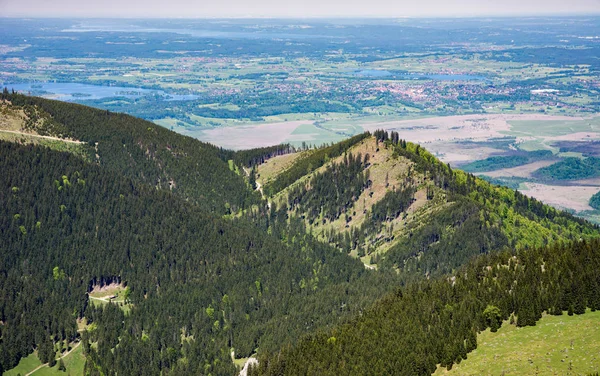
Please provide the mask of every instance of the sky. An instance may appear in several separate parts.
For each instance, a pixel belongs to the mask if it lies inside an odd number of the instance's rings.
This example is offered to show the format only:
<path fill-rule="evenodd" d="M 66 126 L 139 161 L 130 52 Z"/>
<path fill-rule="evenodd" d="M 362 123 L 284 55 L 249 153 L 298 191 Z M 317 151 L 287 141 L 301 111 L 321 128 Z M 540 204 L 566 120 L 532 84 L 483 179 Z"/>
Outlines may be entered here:
<path fill-rule="evenodd" d="M 0 0 L 0 16 L 7 17 L 103 17 L 158 18 L 267 17 L 430 17 L 548 15 L 600 15 L 600 0 L 415 0 Z"/>

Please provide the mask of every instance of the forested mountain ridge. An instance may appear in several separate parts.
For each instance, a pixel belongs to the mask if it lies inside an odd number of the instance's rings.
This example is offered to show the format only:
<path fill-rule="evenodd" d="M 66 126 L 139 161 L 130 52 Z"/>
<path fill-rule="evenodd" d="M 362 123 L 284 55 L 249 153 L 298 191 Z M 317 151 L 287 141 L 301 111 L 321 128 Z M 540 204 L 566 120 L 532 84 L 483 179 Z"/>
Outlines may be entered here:
<path fill-rule="evenodd" d="M 5 92 L 0 97 L 4 102 L 3 106 L 14 113 L 19 112 L 24 113 L 22 131 L 29 133 L 77 140 L 83 144 L 81 154 L 86 159 L 122 174 L 142 183 L 154 186 L 159 189 L 169 190 L 175 194 L 201 206 L 209 211 L 221 214 L 236 212 L 259 202 L 260 196 L 249 188 L 243 177 L 228 168 L 228 160 L 233 158 L 234 153 L 177 133 L 150 122 L 124 114 L 110 112 L 76 104 Z M 6 110 L 0 116 L 6 118 Z"/>
<path fill-rule="evenodd" d="M 508 248 L 533 248 L 556 242 L 598 236 L 598 227 L 578 218 L 550 207 L 510 189 L 493 185 L 468 173 L 450 168 L 418 145 L 402 140 L 396 132 L 377 131 L 373 136 L 366 134 L 356 137 L 337 155 L 330 155 L 322 149 L 302 153 L 292 160 L 291 156 L 277 157 L 258 167 L 258 178 L 272 195 L 271 200 L 274 205 L 305 221 L 308 229 L 320 239 L 354 256 L 360 257 L 365 264 L 379 267 L 400 269 L 406 273 L 420 276 L 448 273 L 466 262 L 472 256 Z M 285 159 L 286 163 L 279 163 L 279 159 Z"/>
<path fill-rule="evenodd" d="M 263 354 L 257 367 L 250 371 L 249 375 L 298 375 L 302 374 L 343 375 L 431 375 L 439 365 L 451 369 L 453 365 L 468 357 L 469 352 L 477 348 L 477 333 L 487 328 L 496 331 L 505 319 L 519 326 L 535 325 L 544 313 L 560 316 L 566 310 L 569 315 L 585 313 L 586 309 L 600 310 L 600 240 L 588 241 L 578 241 L 565 245 L 557 245 L 517 252 L 504 252 L 478 256 L 452 276 L 414 283 L 377 302 L 369 311 L 332 330 L 319 331 L 302 340 L 296 346 L 284 348 L 277 353 Z M 501 356 L 493 362 L 503 362 Z"/>
<path fill-rule="evenodd" d="M 51 359 L 58 344 L 81 341 L 86 357 L 86 375 L 235 374 L 231 356 L 246 357 L 258 351 L 262 356 L 261 369 L 268 373 L 306 371 L 290 362 L 290 368 L 268 356 L 283 348 L 282 359 L 295 359 L 297 346 L 312 347 L 300 338 L 317 331 L 311 338 L 339 330 L 339 324 L 359 322 L 363 316 L 386 324 L 391 315 L 369 316 L 396 299 L 393 291 L 419 291 L 444 280 L 431 277 L 471 269 L 465 265 L 473 256 L 498 251 L 504 256 L 484 256 L 483 261 L 508 256 L 507 250 L 533 249 L 551 242 L 550 253 L 573 249 L 558 244 L 598 237 L 597 227 L 510 190 L 494 186 L 442 164 L 424 149 L 400 139 L 397 133 L 362 134 L 331 146 L 295 153 L 289 144 L 234 153 L 179 135 L 142 120 L 72 104 L 4 93 L 4 117 L 22 119 L 22 127 L 31 135 L 59 138 L 72 149 L 51 143 L 51 149 L 15 137 L 12 143 L 0 141 L 0 281 L 0 315 L 0 371 L 9 369 L 34 349 L 43 362 Z M 91 305 L 86 294 L 93 288 L 117 282 L 127 289 L 127 311 L 112 303 L 101 308 Z M 565 256 L 569 268 L 558 271 L 562 287 L 571 281 L 571 289 L 541 290 L 545 300 L 595 286 L 571 277 L 576 273 L 593 278 L 588 269 L 571 269 L 572 260 Z M 457 344 L 466 333 L 458 330 L 452 347 L 440 353 L 439 344 L 419 368 L 429 370 L 432 359 L 442 355 L 446 366 L 465 352 Z M 471 321 L 489 295 L 484 291 L 473 291 L 477 297 L 460 328 L 474 328 Z M 417 317 L 424 303 L 415 298 L 393 312 L 407 309 Z M 257 177 L 270 201 L 268 206 L 253 189 Z M 358 362 L 376 358 L 376 339 L 372 346 Z M 579 313 L 581 302 L 561 297 L 560 307 L 574 305 Z M 314 371 L 332 371 L 316 359 Z M 80 318 L 87 324 L 79 334 L 76 323 Z M 362 262 L 347 256 L 365 252 Z M 506 317 L 505 300 L 500 301 L 501 316 Z M 378 270 L 364 265 L 371 257 Z M 351 346 L 354 337 L 339 336 Z M 373 370 L 388 370 L 380 361 Z M 418 281 L 399 290 L 409 279 Z M 584 299 L 592 304 L 593 293 Z M 439 319 L 432 316 L 432 329 Z M 455 294 L 440 288 L 441 294 Z M 243 167 L 250 176 L 239 173 Z"/>
<path fill-rule="evenodd" d="M 400 282 L 395 274 L 365 270 L 361 263 L 312 238 L 299 221 L 271 218 L 268 234 L 245 219 L 223 219 L 166 191 L 142 184 L 70 154 L 32 145 L 21 145 L 0 141 L 0 238 L 0 293 L 5 299 L 0 300 L 0 368 L 9 369 L 36 348 L 43 363 L 51 358 L 55 344 L 81 340 L 87 355 L 86 373 L 91 374 L 231 374 L 235 372 L 230 353 L 232 348 L 238 356 L 250 356 L 257 347 L 272 351 L 287 343 L 293 343 L 307 331 L 332 325 L 351 314 L 358 314 Z M 111 304 L 100 310 L 89 304 L 86 291 L 113 282 L 123 283 L 129 291 L 130 313 L 126 314 Z M 84 316 L 90 329 L 79 336 L 75 320 Z"/>

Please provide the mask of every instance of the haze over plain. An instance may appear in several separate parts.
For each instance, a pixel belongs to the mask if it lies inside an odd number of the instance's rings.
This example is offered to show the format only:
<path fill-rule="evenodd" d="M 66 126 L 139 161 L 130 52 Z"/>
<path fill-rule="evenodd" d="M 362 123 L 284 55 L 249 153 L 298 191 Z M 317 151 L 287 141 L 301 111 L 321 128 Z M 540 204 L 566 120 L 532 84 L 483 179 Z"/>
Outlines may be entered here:
<path fill-rule="evenodd" d="M 356 0 L 343 1 L 335 0 L 326 1 L 312 0 L 301 1 L 257 0 L 252 1 L 230 0 L 216 2 L 208 1 L 173 0 L 166 3 L 160 0 L 109 0 L 100 2 L 88 0 L 61 0 L 49 2 L 42 0 L 27 0 L 23 1 L 4 0 L 0 2 L 0 14 L 5 17 L 116 17 L 120 18 L 141 17 L 157 18 L 174 17 L 178 18 L 231 17 L 290 17 L 294 18 L 311 17 L 450 17 L 493 16 L 552 15 L 587 15 L 600 13 L 600 2 L 596 0 L 578 0 L 566 2 L 561 0 L 531 0 L 527 1 L 509 0 L 501 2 L 470 0 L 460 0 L 446 1 L 442 0 L 406 1 L 373 0 L 368 2 Z"/>

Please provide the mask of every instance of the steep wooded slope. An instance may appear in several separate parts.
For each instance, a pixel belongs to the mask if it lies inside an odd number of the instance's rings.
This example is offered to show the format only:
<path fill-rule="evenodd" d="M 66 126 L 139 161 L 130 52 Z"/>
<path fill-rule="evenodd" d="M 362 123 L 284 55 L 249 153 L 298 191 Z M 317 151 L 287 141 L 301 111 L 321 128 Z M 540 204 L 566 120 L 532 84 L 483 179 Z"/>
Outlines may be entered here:
<path fill-rule="evenodd" d="M 90 374 L 229 374 L 236 372 L 229 355 L 248 356 L 258 349 L 263 354 L 273 354 L 283 346 L 287 360 L 299 338 L 318 329 L 323 333 L 352 317 L 360 317 L 375 300 L 410 280 L 449 273 L 467 262 L 473 255 L 506 249 L 531 247 L 598 236 L 596 227 L 507 189 L 496 187 L 440 163 L 424 149 L 386 133 L 364 134 L 334 145 L 296 155 L 264 185 L 271 192 L 271 206 L 260 204 L 260 197 L 237 171 L 236 164 L 251 168 L 271 157 L 292 151 L 288 145 L 234 153 L 181 136 L 138 119 L 65 103 L 9 94 L 13 110 L 22 111 L 26 130 L 34 134 L 86 142 L 67 154 L 43 147 L 0 142 L 0 295 L 7 298 L 0 301 L 0 367 L 9 368 L 34 349 L 49 357 L 56 342 L 82 340 L 87 358 L 86 371 Z M 112 303 L 99 310 L 89 305 L 86 294 L 91 288 L 118 281 L 127 286 L 132 311 L 126 314 Z M 438 343 L 431 356 L 442 356 L 446 366 L 464 352 L 458 345 L 440 352 Z M 367 270 L 361 262 L 348 257 L 347 253 L 373 258 L 380 270 Z M 404 308 L 416 315 L 431 296 L 425 295 Z M 469 313 L 476 316 L 488 293 L 475 291 L 478 297 Z M 86 317 L 89 331 L 77 334 L 76 319 Z M 271 359 L 262 363 L 268 373 L 282 366 Z M 556 298 L 571 292 L 562 288 L 543 296 Z M 580 273 L 592 278 L 587 269 L 567 270 L 565 275 Z M 467 315 L 459 328 L 475 328 Z M 421 291 L 422 282 L 411 284 L 407 291 Z M 523 320 L 532 315 L 515 306 Z M 369 312 L 383 309 L 387 303 L 378 303 Z M 431 357 L 418 366 L 429 370 Z M 594 287 L 577 282 L 572 289 Z M 372 315 L 374 326 L 382 317 Z M 384 370 L 388 363 L 372 368 Z M 456 294 L 440 289 L 441 294 Z"/>
<path fill-rule="evenodd" d="M 438 364 L 448 368 L 468 357 L 468 353 L 477 347 L 477 333 L 487 327 L 496 328 L 512 316 L 518 326 L 535 325 L 545 311 L 550 314 L 561 314 L 565 311 L 582 315 L 588 307 L 594 310 L 600 309 L 600 241 L 593 240 L 524 251 L 514 254 L 507 252 L 479 256 L 451 277 L 414 283 L 379 301 L 367 312 L 332 330 L 312 334 L 293 347 L 286 347 L 277 353 L 261 357 L 258 367 L 249 374 L 256 375 L 291 375 L 308 374 L 331 375 L 349 374 L 372 375 L 392 374 L 397 375 L 428 375 L 435 371 Z M 503 361 L 500 357 L 495 362 Z"/>
<path fill-rule="evenodd" d="M 257 347 L 273 350 L 284 344 L 293 342 L 308 330 L 331 325 L 351 313 L 358 313 L 399 282 L 395 275 L 365 270 L 361 263 L 311 238 L 301 223 L 273 220 L 268 234 L 245 219 L 233 220 L 222 219 L 168 192 L 149 187 L 67 153 L 56 152 L 44 147 L 0 142 L 0 294 L 5 298 L 0 301 L 0 366 L 7 370 L 36 348 L 44 353 L 58 341 L 73 341 L 79 338 L 75 320 L 84 316 L 95 329 L 85 333 L 83 339 L 88 358 L 87 371 L 108 374 L 231 374 L 235 369 L 230 359 L 231 347 L 240 356 L 249 356 Z M 111 304 L 101 311 L 88 305 L 86 293 L 94 286 L 112 282 L 123 282 L 129 290 L 132 307 L 128 316 Z"/>
<path fill-rule="evenodd" d="M 571 215 L 557 210 L 510 189 L 492 185 L 463 171 L 451 169 L 419 146 L 400 139 L 397 133 L 390 134 L 380 131 L 373 136 L 361 137 L 336 158 L 328 158 L 318 169 L 306 170 L 305 165 L 312 154 L 323 153 L 323 149 L 305 153 L 273 177 L 271 168 L 269 181 L 263 182 L 266 187 L 279 185 L 290 180 L 287 176 L 298 176 L 296 180 L 272 196 L 271 201 L 279 208 L 287 210 L 289 215 L 301 218 L 318 238 L 362 259 L 368 265 L 401 270 L 405 274 L 421 276 L 447 273 L 465 263 L 472 256 L 508 248 L 538 247 L 555 242 L 597 236 L 597 227 Z M 261 172 L 277 161 L 277 157 L 258 168 L 259 180 Z"/>

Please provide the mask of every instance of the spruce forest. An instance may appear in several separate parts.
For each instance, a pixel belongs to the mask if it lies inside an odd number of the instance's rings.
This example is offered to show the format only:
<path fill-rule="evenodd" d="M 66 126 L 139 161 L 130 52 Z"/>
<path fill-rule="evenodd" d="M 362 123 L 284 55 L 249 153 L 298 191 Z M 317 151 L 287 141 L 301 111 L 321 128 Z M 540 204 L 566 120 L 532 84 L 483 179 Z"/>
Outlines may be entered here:
<path fill-rule="evenodd" d="M 34 352 L 42 363 L 56 364 L 62 346 L 82 345 L 85 375 L 233 375 L 240 372 L 234 360 L 253 357 L 259 361 L 248 368 L 249 375 L 430 375 L 439 367 L 452 368 L 478 347 L 477 334 L 489 328 L 496 332 L 502 325 L 533 326 L 544 315 L 577 315 L 600 308 L 600 229 L 595 225 L 508 188 L 498 186 L 444 164 L 419 145 L 404 140 L 399 132 L 370 132 L 318 148 L 295 148 L 289 144 L 235 152 L 213 146 L 129 115 L 3 91 L 0 116 L 28 137 L 0 141 L 0 371 L 9 371 Z M 93 304 L 92 292 L 114 285 L 125 291 L 123 301 Z"/>

